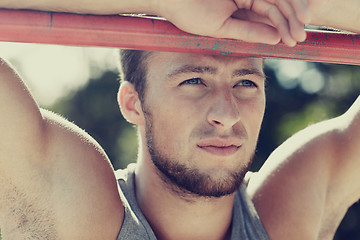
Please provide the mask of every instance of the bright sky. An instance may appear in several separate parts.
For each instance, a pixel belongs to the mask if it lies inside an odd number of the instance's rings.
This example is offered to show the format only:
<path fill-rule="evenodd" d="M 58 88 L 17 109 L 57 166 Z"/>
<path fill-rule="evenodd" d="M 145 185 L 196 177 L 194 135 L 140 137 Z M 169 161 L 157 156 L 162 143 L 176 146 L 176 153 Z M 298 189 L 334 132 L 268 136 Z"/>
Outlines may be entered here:
<path fill-rule="evenodd" d="M 58 98 L 64 95 L 70 90 L 77 88 L 85 84 L 88 79 L 92 77 L 97 77 L 103 71 L 116 69 L 116 65 L 115 50 L 107 48 L 83 47 L 73 47 L 53 45 L 9 43 L 0 43 L 0 56 L 10 62 L 23 77 L 35 98 L 41 105 L 48 105 L 52 103 Z"/>

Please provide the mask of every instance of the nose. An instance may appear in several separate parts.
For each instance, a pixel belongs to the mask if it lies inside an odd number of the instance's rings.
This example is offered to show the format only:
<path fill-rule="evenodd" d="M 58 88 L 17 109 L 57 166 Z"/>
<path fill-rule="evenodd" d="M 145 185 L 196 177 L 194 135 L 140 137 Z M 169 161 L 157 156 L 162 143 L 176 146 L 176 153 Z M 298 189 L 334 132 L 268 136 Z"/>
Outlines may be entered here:
<path fill-rule="evenodd" d="M 211 103 L 210 108 L 207 115 L 207 121 L 215 127 L 225 129 L 231 128 L 234 125 L 240 120 L 240 114 L 237 101 L 230 91 L 223 91 L 217 93 L 214 97 L 213 95 Z"/>

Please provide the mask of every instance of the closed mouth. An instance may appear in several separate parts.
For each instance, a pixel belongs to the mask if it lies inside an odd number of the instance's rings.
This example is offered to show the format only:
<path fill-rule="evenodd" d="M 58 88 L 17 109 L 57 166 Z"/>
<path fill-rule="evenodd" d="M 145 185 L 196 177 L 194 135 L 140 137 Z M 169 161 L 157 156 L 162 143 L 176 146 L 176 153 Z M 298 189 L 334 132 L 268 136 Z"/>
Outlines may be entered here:
<path fill-rule="evenodd" d="M 220 156 L 229 156 L 234 154 L 238 151 L 241 146 L 231 145 L 222 146 L 216 145 L 212 145 L 200 146 L 198 145 L 199 148 L 205 151 L 210 154 Z"/>

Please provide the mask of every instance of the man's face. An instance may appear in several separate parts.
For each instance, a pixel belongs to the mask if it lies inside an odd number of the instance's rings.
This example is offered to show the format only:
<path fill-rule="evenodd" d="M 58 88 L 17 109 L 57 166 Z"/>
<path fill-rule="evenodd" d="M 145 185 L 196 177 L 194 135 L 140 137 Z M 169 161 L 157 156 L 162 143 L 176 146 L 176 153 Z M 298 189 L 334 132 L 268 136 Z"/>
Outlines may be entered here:
<path fill-rule="evenodd" d="M 239 186 L 251 162 L 255 149 L 265 107 L 263 63 L 261 59 L 247 58 L 217 57 L 191 54 L 169 53 L 154 53 L 148 58 L 147 85 L 143 107 L 146 123 L 145 127 L 147 147 L 153 162 L 159 171 L 160 175 L 176 192 L 198 196 L 213 196 L 218 197 L 233 193 Z"/>

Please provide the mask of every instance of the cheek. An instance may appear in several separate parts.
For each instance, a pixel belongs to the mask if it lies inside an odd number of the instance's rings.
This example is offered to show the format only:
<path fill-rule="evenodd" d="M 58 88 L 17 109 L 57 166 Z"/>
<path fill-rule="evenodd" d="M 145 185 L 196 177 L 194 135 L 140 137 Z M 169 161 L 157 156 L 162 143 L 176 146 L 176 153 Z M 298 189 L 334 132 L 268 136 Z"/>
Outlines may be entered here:
<path fill-rule="evenodd" d="M 163 151 L 173 151 L 181 147 L 181 143 L 183 142 L 186 135 L 187 130 L 187 123 L 189 122 L 189 118 L 184 113 L 181 109 L 175 108 L 169 108 L 168 105 L 166 107 L 158 108 L 157 111 L 153 111 L 153 115 L 152 128 L 154 140 L 155 144 L 159 147 L 163 149 Z"/>
<path fill-rule="evenodd" d="M 158 102 L 158 109 L 158 116 L 162 118 L 158 120 L 163 122 L 163 124 L 167 126 L 172 130 L 174 128 L 181 129 L 185 129 L 197 120 L 199 120 L 199 114 L 201 107 L 198 101 L 195 101 L 190 98 L 183 98 L 174 94 L 175 95 L 170 95 L 166 97 L 161 98 Z M 167 120 L 163 121 L 162 120 Z"/>
<path fill-rule="evenodd" d="M 154 144 L 163 151 L 170 153 L 175 151 L 185 151 L 186 145 L 189 141 L 189 137 L 196 121 L 199 122 L 199 116 L 194 114 L 196 113 L 198 105 L 194 103 L 191 99 L 182 97 L 177 93 L 166 88 L 161 91 L 154 91 L 160 89 L 160 86 L 152 85 L 148 89 L 148 94 L 146 100 L 147 105 L 152 116 L 152 128 Z"/>
<path fill-rule="evenodd" d="M 243 103 L 246 107 L 247 108 L 242 108 L 242 116 L 246 116 L 246 120 L 244 119 L 243 118 L 243 123 L 248 125 L 247 129 L 248 129 L 249 138 L 250 137 L 257 137 L 259 133 L 264 115 L 265 107 L 265 99 L 264 97 L 260 97 L 253 101 L 249 101 L 248 103 Z"/>
<path fill-rule="evenodd" d="M 192 136 L 193 131 L 198 126 L 202 119 L 201 112 L 202 107 L 190 100 L 176 101 L 168 98 L 162 105 L 162 107 L 157 107 L 153 113 L 154 117 L 153 125 L 154 137 L 154 141 L 157 147 L 161 148 L 164 154 L 171 154 L 173 158 L 174 155 L 181 156 L 188 156 L 190 150 L 193 143 Z"/>

